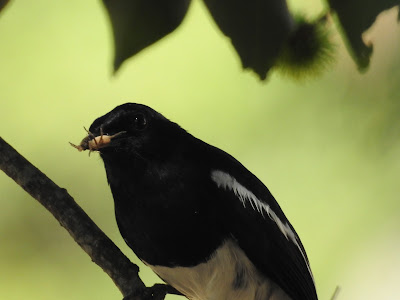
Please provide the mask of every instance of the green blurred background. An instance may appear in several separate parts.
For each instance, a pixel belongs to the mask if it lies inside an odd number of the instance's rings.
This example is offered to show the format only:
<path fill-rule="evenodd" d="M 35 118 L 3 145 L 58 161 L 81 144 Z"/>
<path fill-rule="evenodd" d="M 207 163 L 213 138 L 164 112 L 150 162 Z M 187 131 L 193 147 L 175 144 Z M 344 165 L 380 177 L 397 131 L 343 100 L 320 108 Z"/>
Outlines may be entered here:
<path fill-rule="evenodd" d="M 231 153 L 261 179 L 271 190 L 300 235 L 309 255 L 320 299 L 329 299 L 336 285 L 343 287 L 339 299 L 400 299 L 400 159 L 399 127 L 400 99 L 400 31 L 396 21 L 396 10 L 385 13 L 368 33 L 375 46 L 371 67 L 365 75 L 359 74 L 339 38 L 337 63 L 324 76 L 311 80 L 295 82 L 274 73 L 265 84 L 249 72 L 242 72 L 239 60 L 228 40 L 220 33 L 200 1 L 194 1 L 182 25 L 174 33 L 125 63 L 116 76 L 112 76 L 112 39 L 109 21 L 99 0 L 83 1 L 20 0 L 12 2 L 0 16 L 0 120 L 1 136 L 58 184 L 66 189 L 94 220 L 133 261 L 138 262 L 119 234 L 114 218 L 113 203 L 102 162 L 97 154 L 79 153 L 68 145 L 68 141 L 78 143 L 85 135 L 83 126 L 89 127 L 93 120 L 123 102 L 140 102 L 153 107 L 198 137 Z M 121 299 L 121 295 L 107 275 L 92 262 L 48 212 L 5 175 L 0 173 L 0 299 Z M 314 16 L 322 9 L 319 1 L 297 1 L 290 2 L 292 8 Z M 149 284 L 160 280 L 141 264 L 141 277 Z M 168 296 L 169 300 L 183 298 Z"/>

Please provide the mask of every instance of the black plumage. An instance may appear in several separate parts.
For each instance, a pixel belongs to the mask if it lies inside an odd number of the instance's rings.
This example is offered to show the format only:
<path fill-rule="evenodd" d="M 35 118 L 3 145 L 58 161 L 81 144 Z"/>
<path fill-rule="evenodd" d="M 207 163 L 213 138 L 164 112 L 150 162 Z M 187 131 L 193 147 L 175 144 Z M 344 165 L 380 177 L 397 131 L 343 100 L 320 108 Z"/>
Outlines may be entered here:
<path fill-rule="evenodd" d="M 85 140 L 92 150 L 98 150 L 104 162 L 108 180 L 113 194 L 117 222 L 122 236 L 138 257 L 151 267 L 164 279 L 191 299 L 210 300 L 214 283 L 206 281 L 199 289 L 194 281 L 178 279 L 180 272 L 214 272 L 216 278 L 226 277 L 226 281 L 219 279 L 218 285 L 226 285 L 226 292 L 222 287 L 214 293 L 222 300 L 232 298 L 229 294 L 243 292 L 238 299 L 249 300 L 289 299 L 298 300 L 316 300 L 317 296 L 307 256 L 299 238 L 270 192 L 260 180 L 229 154 L 194 137 L 177 125 L 147 106 L 127 102 L 94 121 L 90 128 L 90 141 Z M 226 253 L 231 253 L 234 261 L 231 268 L 218 265 Z M 217 272 L 219 267 L 230 270 L 226 276 Z M 228 244 L 229 252 L 219 251 Z M 106 143 L 102 135 L 110 137 Z M 200 278 L 209 276 L 196 274 Z"/>

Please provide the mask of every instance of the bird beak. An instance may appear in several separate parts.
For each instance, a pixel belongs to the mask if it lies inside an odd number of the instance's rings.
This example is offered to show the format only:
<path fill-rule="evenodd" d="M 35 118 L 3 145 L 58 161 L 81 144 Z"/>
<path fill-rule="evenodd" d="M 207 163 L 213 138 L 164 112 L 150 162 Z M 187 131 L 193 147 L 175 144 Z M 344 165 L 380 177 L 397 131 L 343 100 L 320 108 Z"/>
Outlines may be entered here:
<path fill-rule="evenodd" d="M 101 128 L 100 129 L 100 135 L 96 136 L 85 128 L 88 134 L 87 135 L 81 142 L 78 146 L 72 143 L 70 143 L 73 147 L 77 149 L 81 152 L 82 151 L 89 150 L 90 152 L 95 151 L 97 151 L 102 148 L 109 146 L 112 140 L 118 136 L 122 135 L 122 134 L 126 133 L 126 131 L 122 131 L 110 136 L 110 135 L 103 134 L 103 132 Z"/>

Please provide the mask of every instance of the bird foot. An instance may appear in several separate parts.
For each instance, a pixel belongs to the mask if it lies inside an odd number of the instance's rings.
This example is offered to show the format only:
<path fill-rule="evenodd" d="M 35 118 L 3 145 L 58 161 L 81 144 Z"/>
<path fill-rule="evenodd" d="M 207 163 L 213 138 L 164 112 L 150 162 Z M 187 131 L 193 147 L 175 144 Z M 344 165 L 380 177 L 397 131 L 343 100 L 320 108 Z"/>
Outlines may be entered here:
<path fill-rule="evenodd" d="M 161 300 L 165 299 L 166 294 L 168 294 L 183 295 L 180 293 L 172 287 L 168 285 L 164 284 L 156 284 L 151 287 L 147 287 L 123 298 L 123 300 Z"/>

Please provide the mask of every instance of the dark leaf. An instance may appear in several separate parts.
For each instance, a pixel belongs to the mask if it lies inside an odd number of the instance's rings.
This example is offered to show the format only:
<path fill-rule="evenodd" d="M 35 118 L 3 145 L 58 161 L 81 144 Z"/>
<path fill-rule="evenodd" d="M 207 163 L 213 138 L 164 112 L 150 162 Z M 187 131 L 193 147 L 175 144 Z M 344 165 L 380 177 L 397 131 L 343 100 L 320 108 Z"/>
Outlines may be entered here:
<path fill-rule="evenodd" d="M 231 39 L 232 43 L 239 55 L 244 68 L 249 68 L 253 70 L 259 75 L 261 79 L 265 79 L 268 71 L 274 64 L 283 45 L 296 26 L 294 21 L 289 11 L 285 0 L 249 0 L 245 1 L 241 0 L 204 0 L 205 3 L 221 31 Z"/>
<path fill-rule="evenodd" d="M 5 6 L 6 6 L 9 1 L 10 0 L 0 0 L 0 13 L 2 11 Z"/>
<path fill-rule="evenodd" d="M 373 51 L 373 46 L 365 44 L 362 39 L 362 33 L 368 29 L 375 21 L 376 17 L 383 11 L 400 4 L 400 0 L 328 0 L 330 6 L 337 14 L 340 23 L 343 29 L 343 32 L 348 42 L 348 48 L 360 71 L 364 71 L 369 67 L 370 57 Z"/>
<path fill-rule="evenodd" d="M 114 66 L 115 72 L 119 68 L 124 61 L 138 52 L 162 38 L 175 29 L 182 21 L 190 4 L 190 0 L 102 0 L 109 14 L 113 29 L 115 49 Z"/>

